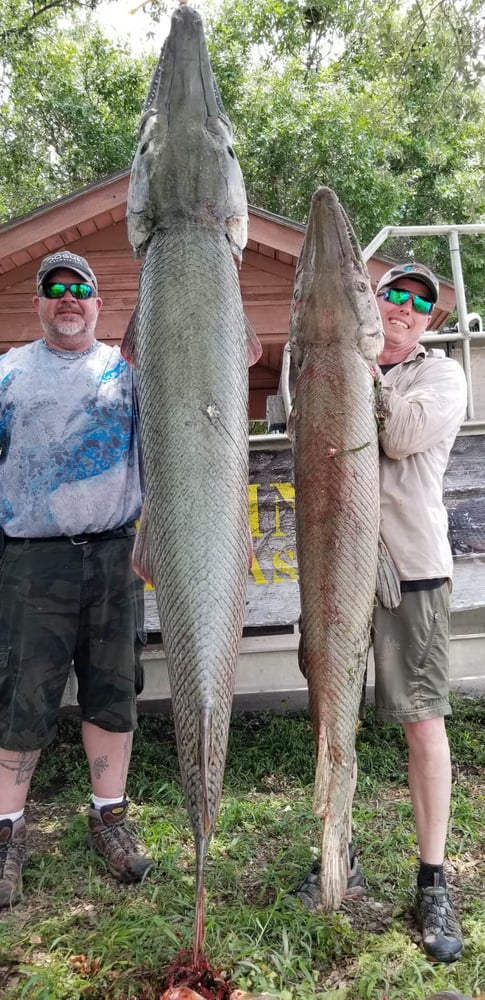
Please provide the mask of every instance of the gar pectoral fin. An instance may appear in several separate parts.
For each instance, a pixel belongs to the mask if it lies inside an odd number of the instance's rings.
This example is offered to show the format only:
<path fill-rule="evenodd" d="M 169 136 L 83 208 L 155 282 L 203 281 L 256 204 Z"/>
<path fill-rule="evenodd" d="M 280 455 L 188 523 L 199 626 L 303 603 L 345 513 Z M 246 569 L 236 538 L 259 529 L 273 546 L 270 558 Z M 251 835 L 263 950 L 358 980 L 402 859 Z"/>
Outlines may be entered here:
<path fill-rule="evenodd" d="M 381 536 L 378 545 L 377 575 L 376 586 L 377 595 L 383 606 L 389 609 L 397 608 L 401 602 L 401 587 L 399 575 L 393 560 Z"/>
<path fill-rule="evenodd" d="M 146 583 L 153 585 L 153 573 L 150 548 L 149 535 L 149 524 L 148 505 L 146 500 L 141 513 L 139 527 L 137 533 L 133 550 L 132 564 L 135 571 Z"/>
<path fill-rule="evenodd" d="M 296 409 L 295 402 L 293 401 L 287 422 L 287 427 L 286 429 L 287 435 L 293 447 L 295 443 L 296 433 L 296 423 L 298 418 L 298 414 Z"/>
<path fill-rule="evenodd" d="M 243 251 L 246 245 L 248 236 L 248 220 L 247 213 L 240 215 L 227 217 L 225 221 L 227 235 L 237 266 L 241 266 Z"/>
<path fill-rule="evenodd" d="M 252 566 L 254 555 L 254 549 L 252 541 L 251 529 L 248 522 L 248 572 L 250 572 Z"/>
<path fill-rule="evenodd" d="M 374 330 L 365 332 L 358 342 L 359 349 L 364 359 L 372 365 L 377 364 L 378 359 L 382 352 L 384 347 L 384 335 L 381 324 Z"/>
<path fill-rule="evenodd" d="M 248 351 L 248 368 L 257 363 L 262 354 L 263 349 L 255 330 L 245 314 L 244 315 L 244 319 Z"/>
<path fill-rule="evenodd" d="M 121 345 L 121 353 L 123 358 L 131 365 L 135 365 L 135 351 L 136 337 L 137 315 L 137 305 L 132 313 L 123 337 Z"/>

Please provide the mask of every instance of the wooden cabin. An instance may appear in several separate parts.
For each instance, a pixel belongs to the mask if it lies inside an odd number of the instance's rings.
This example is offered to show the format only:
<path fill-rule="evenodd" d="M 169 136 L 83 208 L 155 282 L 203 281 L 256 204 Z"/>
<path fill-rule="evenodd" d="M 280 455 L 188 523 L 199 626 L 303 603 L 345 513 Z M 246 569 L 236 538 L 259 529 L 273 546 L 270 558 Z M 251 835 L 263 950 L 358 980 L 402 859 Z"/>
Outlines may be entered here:
<path fill-rule="evenodd" d="M 39 263 L 46 254 L 65 247 L 87 257 L 97 276 L 103 304 L 96 333 L 101 340 L 119 344 L 136 302 L 140 262 L 135 261 L 127 237 L 125 219 L 129 174 L 128 170 L 97 182 L 0 227 L 0 353 L 40 337 L 38 321 L 31 302 Z M 250 509 L 259 529 L 252 528 L 258 560 L 249 576 L 247 614 L 236 683 L 236 702 L 242 707 L 305 706 L 307 690 L 297 666 L 298 583 L 295 564 L 291 466 L 286 435 L 271 435 L 271 447 L 260 438 L 261 450 L 250 450 Z M 263 346 L 262 358 L 250 371 L 250 418 L 265 419 L 267 396 L 277 394 L 284 346 L 288 338 L 288 321 L 296 266 L 305 226 L 251 206 L 248 244 L 245 250 L 240 275 L 244 308 Z M 483 539 L 481 458 L 484 435 L 458 438 L 450 469 L 449 501 L 455 544 L 455 587 L 452 597 L 451 676 L 453 686 L 463 690 L 483 689 L 485 546 Z M 146 617 L 150 641 L 144 656 L 146 679 L 142 702 L 145 709 L 156 710 L 169 703 L 169 684 L 154 596 L 146 592 Z M 451 283 L 441 280 L 439 304 L 433 315 L 433 329 L 441 328 L 454 308 L 455 296 Z M 374 287 L 391 262 L 376 256 L 367 263 Z M 65 692 L 64 706 L 76 705 L 75 685 L 72 677 Z M 479 381 L 485 401 L 485 364 Z"/>
<path fill-rule="evenodd" d="M 100 340 L 120 343 L 136 301 L 140 261 L 135 261 L 127 236 L 125 218 L 129 177 L 129 170 L 107 177 L 0 227 L 0 353 L 38 338 L 40 334 L 37 317 L 31 303 L 35 288 L 35 278 L 41 259 L 47 254 L 64 247 L 87 258 L 97 276 L 103 307 L 96 332 Z M 249 213 L 249 240 L 243 256 L 240 279 L 244 308 L 263 346 L 262 358 L 250 371 L 249 417 L 253 419 L 265 419 L 267 396 L 276 393 L 279 381 L 283 348 L 288 338 L 289 306 L 292 298 L 296 263 L 303 239 L 304 225 L 251 206 Z M 441 327 L 454 307 L 455 299 L 453 286 L 444 280 L 440 287 L 440 298 L 433 320 L 433 329 Z M 374 286 L 391 263 L 385 258 L 371 258 L 368 266 Z"/>

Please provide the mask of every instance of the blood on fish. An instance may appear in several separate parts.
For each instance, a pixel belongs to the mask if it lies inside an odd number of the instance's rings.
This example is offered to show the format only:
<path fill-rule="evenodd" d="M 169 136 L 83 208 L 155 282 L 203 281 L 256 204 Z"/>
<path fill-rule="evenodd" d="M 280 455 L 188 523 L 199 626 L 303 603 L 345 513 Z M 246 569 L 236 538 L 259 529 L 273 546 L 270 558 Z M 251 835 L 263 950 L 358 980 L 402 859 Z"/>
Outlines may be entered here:
<path fill-rule="evenodd" d="M 195 991 L 204 1000 L 228 1000 L 237 986 L 222 972 L 213 968 L 205 957 L 200 955 L 197 965 L 192 964 L 192 951 L 182 949 L 171 963 L 167 971 L 163 984 L 163 990 L 160 1000 L 170 1000 L 171 991 L 183 988 Z"/>

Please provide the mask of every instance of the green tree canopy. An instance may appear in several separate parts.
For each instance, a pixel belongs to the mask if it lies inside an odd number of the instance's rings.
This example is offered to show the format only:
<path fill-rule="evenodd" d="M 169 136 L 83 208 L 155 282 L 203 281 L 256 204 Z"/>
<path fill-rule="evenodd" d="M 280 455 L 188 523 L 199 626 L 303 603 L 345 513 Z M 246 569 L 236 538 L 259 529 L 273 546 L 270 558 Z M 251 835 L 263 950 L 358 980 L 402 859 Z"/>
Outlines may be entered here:
<path fill-rule="evenodd" d="M 485 55 L 483 5 L 475 0 L 415 0 L 406 5 L 393 0 L 384 6 L 371 0 L 314 0 L 313 5 L 291 0 L 225 0 L 211 18 L 209 39 L 214 70 L 236 131 L 236 145 L 252 202 L 304 221 L 312 192 L 322 183 L 333 187 L 350 215 L 362 244 L 366 244 L 384 225 L 447 224 L 485 221 L 485 95 L 483 77 Z M 382 252 L 405 255 L 413 250 L 446 275 L 451 273 L 446 239 L 385 243 Z M 483 237 L 466 237 L 462 243 L 466 279 L 474 296 L 485 304 L 485 285 L 482 262 L 485 249 Z"/>
<path fill-rule="evenodd" d="M 135 146 L 138 125 L 154 61 L 135 57 L 128 47 L 110 43 L 96 24 L 87 16 L 85 8 L 94 8 L 95 2 L 80 4 L 64 2 L 37 5 L 38 16 L 28 18 L 28 3 L 13 4 L 0 0 L 0 9 L 8 15 L 2 20 L 3 32 L 0 51 L 1 80 L 0 91 L 0 221 L 12 218 L 116 170 L 128 168 Z"/>
<path fill-rule="evenodd" d="M 369 0 L 208 0 L 199 6 L 205 16 L 213 69 L 234 127 L 237 151 L 252 204 L 304 221 L 313 191 L 323 183 L 335 188 L 364 246 L 384 225 L 485 222 L 485 91 L 483 81 L 485 46 L 482 0 L 389 0 L 386 5 Z M 0 124 L 0 218 L 5 220 L 131 163 L 140 114 L 153 66 L 151 59 L 135 57 L 126 47 L 111 44 L 90 21 L 91 0 L 0 0 L 1 119 Z M 463 264 L 473 308 L 484 308 L 483 237 L 467 237 L 463 242 Z M 449 274 L 449 255 L 445 239 L 383 245 L 383 252 L 400 256 L 414 251 L 442 273 Z M 174 8 L 171 1 L 150 3 L 155 17 Z"/>

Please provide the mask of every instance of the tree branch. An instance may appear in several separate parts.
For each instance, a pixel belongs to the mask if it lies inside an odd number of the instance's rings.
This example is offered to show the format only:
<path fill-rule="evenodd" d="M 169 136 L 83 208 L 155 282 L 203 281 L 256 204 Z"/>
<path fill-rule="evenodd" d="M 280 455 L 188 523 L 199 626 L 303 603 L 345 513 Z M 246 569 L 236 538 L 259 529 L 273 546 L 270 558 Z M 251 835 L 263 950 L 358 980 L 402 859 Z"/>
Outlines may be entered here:
<path fill-rule="evenodd" d="M 0 41 L 5 41 L 10 37 L 20 36 L 28 31 L 37 18 L 56 8 L 63 8 L 68 9 L 74 7 L 90 9 L 94 9 L 98 4 L 99 0 L 93 0 L 86 2 L 82 0 L 50 0 L 50 2 L 44 3 L 43 6 L 37 9 L 33 6 L 31 16 L 24 23 L 11 28 L 6 29 L 0 32 Z"/>

